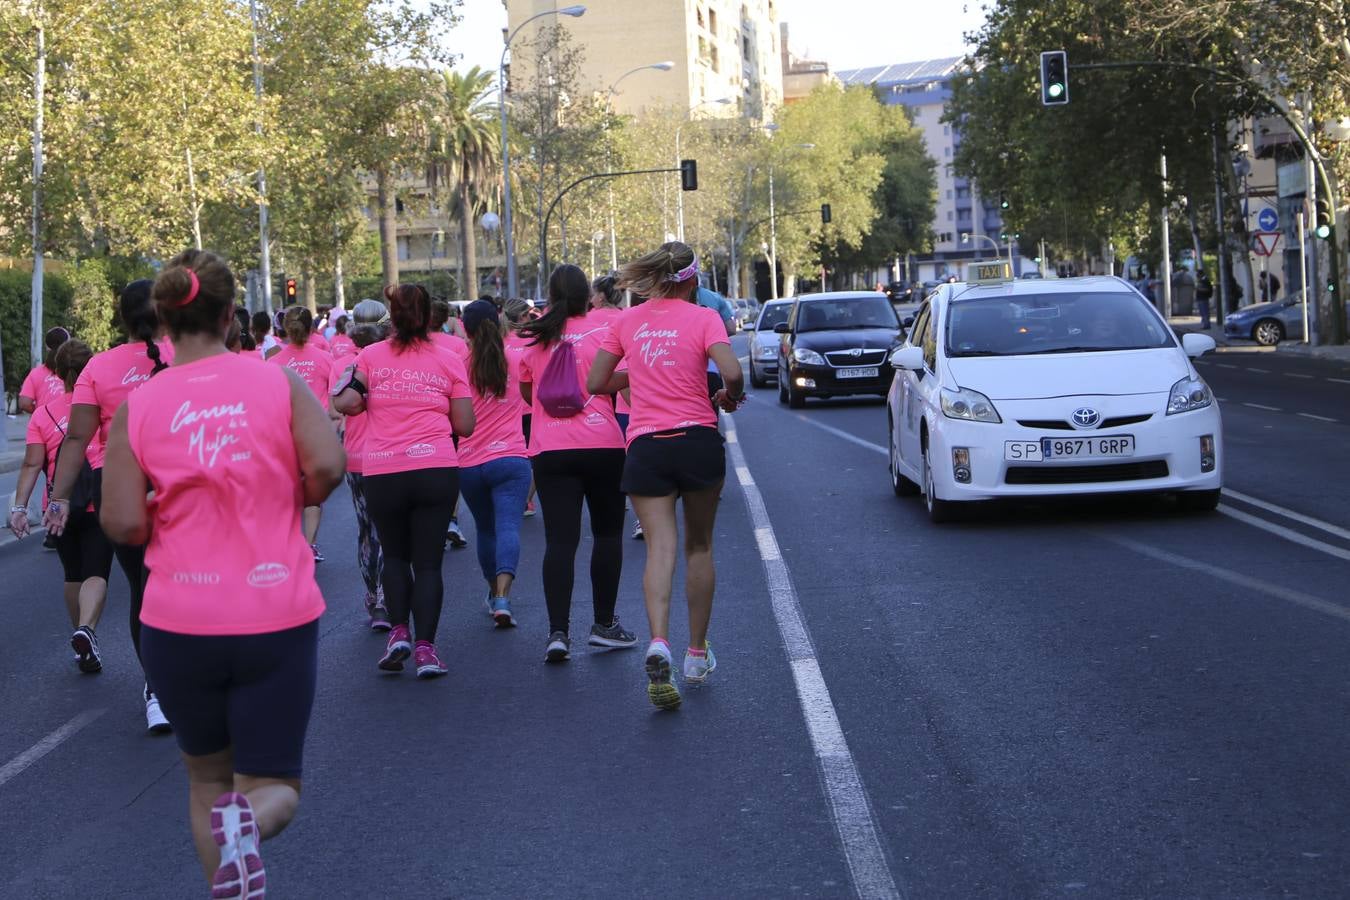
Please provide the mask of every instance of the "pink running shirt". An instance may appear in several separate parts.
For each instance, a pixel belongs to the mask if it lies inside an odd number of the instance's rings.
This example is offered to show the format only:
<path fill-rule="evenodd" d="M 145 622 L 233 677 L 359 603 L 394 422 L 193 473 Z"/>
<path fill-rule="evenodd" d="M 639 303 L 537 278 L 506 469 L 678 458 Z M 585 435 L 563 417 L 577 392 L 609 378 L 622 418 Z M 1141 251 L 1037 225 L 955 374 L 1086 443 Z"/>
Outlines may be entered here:
<path fill-rule="evenodd" d="M 623 436 L 615 417 L 614 405 L 609 396 L 588 396 L 585 408 L 575 416 L 555 419 L 543 409 L 535 392 L 532 403 L 532 419 L 529 455 L 556 450 L 618 448 L 624 447 Z M 568 319 L 564 326 L 563 339 L 572 343 L 577 365 L 579 384 L 584 396 L 587 375 L 605 337 L 610 331 L 608 322 L 585 315 Z M 536 373 L 543 373 L 554 347 L 526 346 L 521 357 L 520 382 L 533 384 Z"/>
<path fill-rule="evenodd" d="M 346 356 L 355 356 L 358 350 L 353 340 L 348 336 L 344 334 L 336 334 L 330 343 L 333 358 L 342 358 Z"/>
<path fill-rule="evenodd" d="M 450 350 L 460 356 L 463 360 L 468 361 L 470 350 L 467 340 L 456 335 L 437 331 L 430 334 L 432 341 L 441 348 Z"/>
<path fill-rule="evenodd" d="M 42 444 L 45 448 L 45 461 L 44 472 L 47 482 L 47 492 L 50 493 L 50 486 L 54 479 L 57 454 L 65 438 L 72 401 L 70 394 L 63 393 L 52 400 L 36 408 L 29 421 L 26 436 L 27 444 Z M 86 457 L 92 465 L 92 458 L 97 446 L 92 440 L 86 450 Z M 92 501 L 87 508 L 90 512 L 94 509 Z"/>
<path fill-rule="evenodd" d="M 20 396 L 26 396 L 34 399 L 37 407 L 63 396 L 66 392 L 64 384 L 54 371 L 44 364 L 33 368 L 24 379 L 19 392 Z"/>
<path fill-rule="evenodd" d="M 317 347 L 331 355 L 332 352 L 330 343 L 324 338 L 322 334 L 317 331 L 312 331 L 307 341 L 308 346 Z"/>
<path fill-rule="evenodd" d="M 528 411 L 520 393 L 519 382 L 520 355 L 509 351 L 506 355 L 508 374 L 505 394 L 500 398 L 472 392 L 476 422 L 473 435 L 461 439 L 458 448 L 460 467 L 478 466 L 503 457 L 523 457 L 527 455 L 522 418 Z"/>
<path fill-rule="evenodd" d="M 266 361 L 272 364 L 279 364 L 296 372 L 315 395 L 325 410 L 329 407 L 329 385 L 332 366 L 334 359 L 331 352 L 310 344 L 298 349 L 293 343 L 286 343 L 280 351 Z"/>
<path fill-rule="evenodd" d="M 357 474 L 363 474 L 364 445 L 367 423 L 365 412 L 354 416 L 345 416 L 343 442 L 347 457 L 347 472 Z M 329 386 L 330 395 L 345 387 L 350 381 L 350 372 L 355 368 L 356 358 L 353 356 L 334 359 Z"/>
<path fill-rule="evenodd" d="M 89 458 L 92 467 L 97 470 L 103 467 L 105 447 L 112 417 L 131 392 L 149 381 L 155 364 L 149 358 L 145 343 L 133 341 L 96 354 L 90 360 L 78 379 L 72 397 L 72 403 L 96 406 L 99 410 L 100 427 L 91 445 L 97 444 L 96 450 Z M 162 362 L 172 364 L 173 346 L 167 341 L 157 342 Z"/>
<path fill-rule="evenodd" d="M 616 328 L 608 333 L 602 348 L 627 360 L 632 406 L 627 435 L 628 443 L 645 434 L 694 426 L 716 427 L 717 417 L 709 401 L 706 374 L 710 348 L 719 343 L 729 344 L 724 323 L 715 311 L 678 299 L 653 299 L 625 311 Z"/>
<path fill-rule="evenodd" d="M 280 631 L 314 621 L 326 608 L 315 579 L 313 553 L 301 534 L 302 493 L 299 460 L 291 432 L 292 412 L 289 380 L 282 371 L 226 352 L 167 370 L 136 392 L 127 404 L 130 448 L 154 492 L 149 504 L 151 535 L 145 559 L 150 570 L 140 621 L 155 628 L 188 635 L 246 635 Z"/>
<path fill-rule="evenodd" d="M 458 466 L 458 459 L 452 438 L 452 427 L 449 417 L 450 399 L 470 399 L 471 394 L 463 361 L 454 353 L 441 349 L 429 341 L 419 341 L 406 348 L 397 348 L 390 339 L 366 347 L 357 358 L 357 370 L 364 376 L 368 386 L 363 468 L 365 475 L 378 475 L 419 469 Z"/>

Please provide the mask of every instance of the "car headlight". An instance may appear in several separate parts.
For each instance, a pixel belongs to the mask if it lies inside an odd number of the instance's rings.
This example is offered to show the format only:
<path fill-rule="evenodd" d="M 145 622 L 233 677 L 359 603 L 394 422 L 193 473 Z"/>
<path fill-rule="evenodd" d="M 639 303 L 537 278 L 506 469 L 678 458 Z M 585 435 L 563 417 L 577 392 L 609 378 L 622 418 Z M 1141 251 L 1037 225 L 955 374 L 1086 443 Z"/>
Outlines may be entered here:
<path fill-rule="evenodd" d="M 1212 393 L 1204 381 L 1197 377 L 1187 377 L 1178 381 L 1172 386 L 1169 397 L 1166 414 L 1171 415 L 1200 409 L 1210 406 L 1213 401 Z"/>
<path fill-rule="evenodd" d="M 941 394 L 941 405 L 944 415 L 952 419 L 992 423 L 1001 423 L 1001 418 L 989 398 L 979 392 L 964 388 L 954 390 L 942 389 Z"/>
<path fill-rule="evenodd" d="M 821 354 L 813 350 L 805 348 L 797 348 L 793 350 L 793 356 L 794 360 L 802 364 L 815 365 L 826 365 L 825 361 Z"/>
<path fill-rule="evenodd" d="M 768 344 L 761 343 L 756 341 L 754 345 L 755 352 L 758 357 L 762 359 L 772 359 L 776 354 L 777 350 L 775 346 Z"/>

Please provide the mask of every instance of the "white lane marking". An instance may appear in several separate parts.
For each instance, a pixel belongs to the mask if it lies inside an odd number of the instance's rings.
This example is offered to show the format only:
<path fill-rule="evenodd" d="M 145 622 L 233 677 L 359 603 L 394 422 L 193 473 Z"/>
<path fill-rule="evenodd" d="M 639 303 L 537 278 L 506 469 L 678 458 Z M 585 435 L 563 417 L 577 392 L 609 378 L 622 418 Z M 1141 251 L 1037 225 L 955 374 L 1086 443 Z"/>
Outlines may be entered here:
<path fill-rule="evenodd" d="M 1303 417 L 1323 422 L 1332 423 L 1339 422 L 1335 418 L 1301 412 L 1296 415 Z"/>
<path fill-rule="evenodd" d="M 1261 368 L 1252 367 L 1248 367 L 1247 371 L 1254 373 L 1266 374 L 1270 374 L 1270 370 L 1266 370 Z"/>
<path fill-rule="evenodd" d="M 1345 384 L 1350 384 L 1350 380 L 1331 377 L 1327 377 L 1326 380 L 1336 383 Z"/>
<path fill-rule="evenodd" d="M 1266 411 L 1272 411 L 1277 412 L 1281 411 L 1281 408 L 1249 402 L 1244 402 L 1242 405 L 1252 408 L 1259 409 Z"/>
<path fill-rule="evenodd" d="M 1283 517 L 1321 530 L 1330 534 L 1350 541 L 1350 530 L 1319 519 L 1296 512 L 1292 510 L 1226 487 L 1222 490 L 1224 495 Z"/>
<path fill-rule="evenodd" d="M 1239 367 L 1232 364 L 1228 364 L 1216 363 L 1215 365 L 1220 368 L 1237 370 Z"/>
<path fill-rule="evenodd" d="M 1279 599 L 1350 622 L 1350 609 L 1329 602 L 1293 589 L 1236 573 L 1226 569 L 1166 551 L 1131 539 L 1101 533 L 1102 538 L 1148 557 L 1183 568 L 1199 571 L 1240 588 L 1257 590 Z"/>
<path fill-rule="evenodd" d="M 821 423 L 810 418 L 799 414 L 795 417 L 804 422 L 857 445 L 889 457 L 889 452 L 887 448 L 858 437 L 846 431 Z"/>
<path fill-rule="evenodd" d="M 27 750 L 20 754 L 0 768 L 0 786 L 13 779 L 104 713 L 105 709 L 93 709 L 78 714 L 68 722 L 55 730 Z"/>
<path fill-rule="evenodd" d="M 1315 376 L 1304 374 L 1288 372 L 1282 373 L 1287 377 L 1295 378 L 1312 380 Z"/>
<path fill-rule="evenodd" d="M 789 661 L 800 706 L 816 756 L 821 766 L 824 787 L 856 894 L 864 900 L 902 897 L 888 866 L 861 778 L 837 715 L 827 683 L 823 677 L 788 567 L 784 561 L 761 494 L 752 478 L 742 488 L 759 547 L 771 596 L 772 608 Z M 727 437 L 736 472 L 750 472 L 742 448 L 734 438 L 736 427 L 728 422 Z"/>
<path fill-rule="evenodd" d="M 1221 513 L 1235 519 L 1288 540 L 1346 561 L 1350 561 L 1350 551 L 1307 536 L 1284 526 L 1272 523 L 1258 517 L 1221 504 L 1218 508 Z"/>

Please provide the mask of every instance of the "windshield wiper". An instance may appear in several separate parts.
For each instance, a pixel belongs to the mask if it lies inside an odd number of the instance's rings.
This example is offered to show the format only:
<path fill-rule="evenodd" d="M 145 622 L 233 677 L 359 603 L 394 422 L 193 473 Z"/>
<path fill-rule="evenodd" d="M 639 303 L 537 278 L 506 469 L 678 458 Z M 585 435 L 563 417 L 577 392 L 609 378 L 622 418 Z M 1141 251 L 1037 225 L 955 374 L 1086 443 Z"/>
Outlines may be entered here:
<path fill-rule="evenodd" d="M 1072 353 L 1089 352 L 1109 352 L 1133 350 L 1152 349 L 1148 347 L 1138 346 L 1072 346 L 1066 347 L 1032 351 L 1028 351 L 1025 355 L 1038 355 Z"/>
<path fill-rule="evenodd" d="M 965 351 L 951 352 L 947 353 L 949 358 L 977 357 L 1000 356 L 1010 355 L 996 351 L 988 350 L 967 350 Z"/>

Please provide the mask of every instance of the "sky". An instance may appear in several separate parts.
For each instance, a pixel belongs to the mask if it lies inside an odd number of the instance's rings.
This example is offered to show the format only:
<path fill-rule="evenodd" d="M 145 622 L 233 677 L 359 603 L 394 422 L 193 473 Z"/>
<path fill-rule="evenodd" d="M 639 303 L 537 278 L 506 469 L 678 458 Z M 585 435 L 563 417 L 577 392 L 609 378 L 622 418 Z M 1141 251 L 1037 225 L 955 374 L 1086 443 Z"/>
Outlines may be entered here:
<path fill-rule="evenodd" d="M 789 22 L 790 48 L 797 58 L 823 59 L 835 70 L 961 55 L 967 49 L 962 35 L 977 28 L 983 20 L 982 0 L 778 0 L 780 21 Z M 459 66 L 466 68 L 475 64 L 492 71 L 498 66 L 501 50 L 501 30 L 507 19 L 501 0 L 464 0 L 461 8 L 462 22 L 451 34 L 452 49 L 464 55 Z"/>

